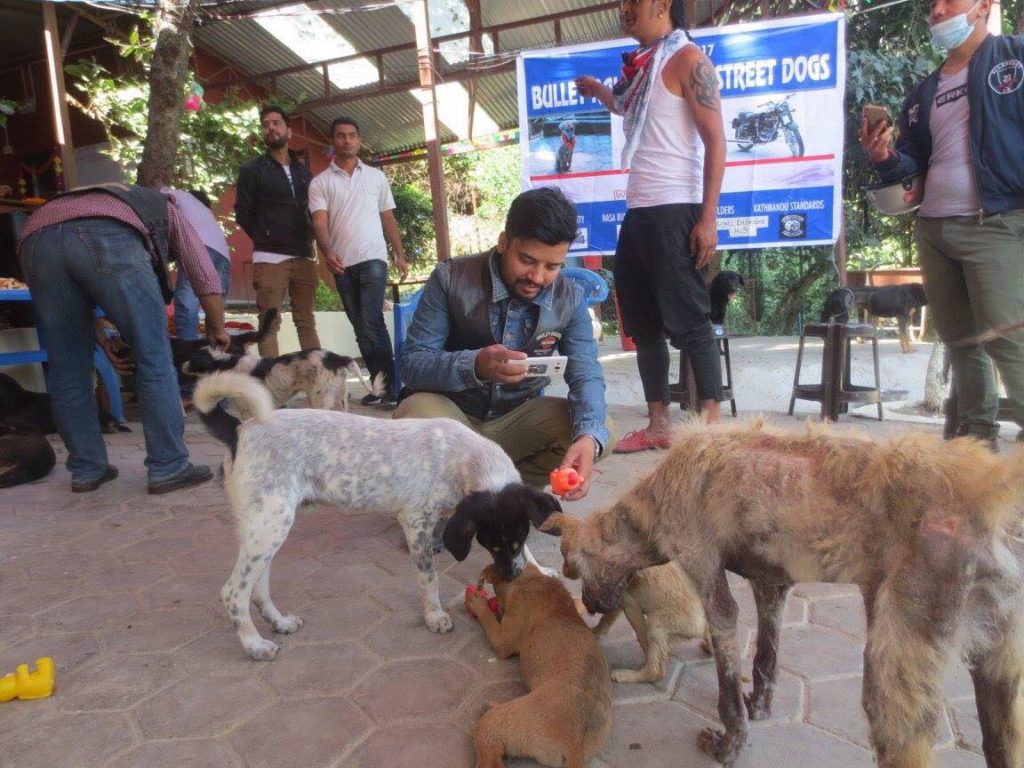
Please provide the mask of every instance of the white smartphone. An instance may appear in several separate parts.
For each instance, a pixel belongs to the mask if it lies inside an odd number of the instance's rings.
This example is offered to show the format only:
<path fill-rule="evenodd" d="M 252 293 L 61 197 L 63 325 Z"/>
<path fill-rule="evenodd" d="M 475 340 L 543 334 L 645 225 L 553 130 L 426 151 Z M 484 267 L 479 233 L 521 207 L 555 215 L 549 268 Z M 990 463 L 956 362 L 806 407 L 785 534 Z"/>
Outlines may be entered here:
<path fill-rule="evenodd" d="M 543 357 L 530 357 L 523 359 L 511 359 L 507 361 L 508 364 L 519 365 L 524 365 L 528 367 L 528 376 L 553 376 L 562 374 L 567 366 L 568 358 L 565 356 L 545 356 Z"/>

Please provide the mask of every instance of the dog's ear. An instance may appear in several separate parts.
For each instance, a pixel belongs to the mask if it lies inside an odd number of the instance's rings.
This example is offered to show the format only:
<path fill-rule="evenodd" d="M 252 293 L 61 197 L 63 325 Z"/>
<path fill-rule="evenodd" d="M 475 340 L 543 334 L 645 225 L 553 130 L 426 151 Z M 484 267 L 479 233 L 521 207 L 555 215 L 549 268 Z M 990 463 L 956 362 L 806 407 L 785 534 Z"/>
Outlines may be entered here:
<path fill-rule="evenodd" d="M 495 495 L 490 492 L 474 492 L 465 497 L 457 506 L 455 512 L 446 524 L 443 535 L 443 545 L 460 563 L 467 557 L 477 530 L 476 519 L 482 513 L 489 512 L 494 503 Z"/>
<path fill-rule="evenodd" d="M 556 497 L 550 494 L 530 488 L 524 488 L 526 499 L 525 505 L 527 514 L 531 522 L 539 529 L 551 514 L 563 512 L 560 504 Z"/>
<path fill-rule="evenodd" d="M 538 529 L 545 533 L 556 536 L 561 536 L 567 531 L 572 528 L 576 521 L 567 515 L 559 511 L 549 515 L 541 523 L 537 525 Z"/>

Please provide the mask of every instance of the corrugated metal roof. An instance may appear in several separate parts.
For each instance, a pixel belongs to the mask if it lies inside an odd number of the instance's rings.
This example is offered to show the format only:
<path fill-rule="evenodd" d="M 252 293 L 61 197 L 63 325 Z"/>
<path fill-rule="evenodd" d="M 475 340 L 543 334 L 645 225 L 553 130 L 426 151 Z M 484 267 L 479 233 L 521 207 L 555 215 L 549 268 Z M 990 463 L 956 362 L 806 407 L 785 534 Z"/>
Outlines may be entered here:
<path fill-rule="evenodd" d="M 343 98 L 330 105 L 313 105 L 307 116 L 326 131 L 333 117 L 344 113 L 360 122 L 365 146 L 373 152 L 393 152 L 420 146 L 425 142 L 419 101 L 410 93 L 393 93 L 347 101 Z M 232 18 L 224 20 L 209 20 L 198 29 L 198 44 L 245 72 L 254 75 L 302 64 L 303 60 L 251 18 Z M 414 27 L 400 7 L 378 3 L 360 10 L 361 0 L 317 0 L 308 6 L 361 53 L 414 42 Z M 527 20 L 557 13 L 599 5 L 602 0 L 481 0 L 481 14 L 484 27 Z M 476 102 L 500 128 L 514 127 L 518 124 L 515 72 L 502 72 L 491 75 L 481 73 L 476 86 Z M 616 9 L 607 9 L 594 13 L 561 20 L 562 44 L 617 38 L 620 34 Z M 497 52 L 506 53 L 557 45 L 551 21 L 499 31 Z M 313 69 L 276 78 L 277 94 L 295 104 L 325 96 L 321 71 Z M 302 5 L 281 6 L 280 0 L 244 0 L 217 4 L 211 13 L 215 16 L 263 10 L 281 16 L 302 13 Z M 385 84 L 416 80 L 417 64 L 414 50 L 385 54 L 381 60 Z M 443 82 L 466 65 L 438 60 L 439 79 Z M 442 141 L 460 139 L 444 124 Z M 329 95 L 343 97 L 345 92 L 331 86 Z M 452 17 L 450 27 L 460 32 L 462 28 Z M 439 23 L 436 12 L 432 18 L 435 28 Z"/>

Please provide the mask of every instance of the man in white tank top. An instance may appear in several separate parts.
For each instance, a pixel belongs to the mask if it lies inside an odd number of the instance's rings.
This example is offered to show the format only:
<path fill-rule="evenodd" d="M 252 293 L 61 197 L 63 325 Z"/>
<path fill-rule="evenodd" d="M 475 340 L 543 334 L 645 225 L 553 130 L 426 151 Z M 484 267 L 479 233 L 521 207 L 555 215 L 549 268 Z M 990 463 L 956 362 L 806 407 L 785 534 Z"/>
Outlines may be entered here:
<path fill-rule="evenodd" d="M 621 0 L 620 18 L 623 31 L 640 42 L 641 47 L 626 57 L 622 78 L 612 90 L 590 75 L 576 80 L 580 94 L 597 98 L 614 113 L 623 115 L 626 140 L 622 166 L 631 168 L 627 191 L 627 214 L 620 231 L 614 266 L 615 285 L 625 332 L 636 340 L 638 366 L 650 418 L 646 428 L 629 433 L 616 444 L 617 453 L 670 447 L 672 432 L 669 390 L 670 359 L 666 339 L 689 355 L 702 406 L 711 421 L 719 420 L 722 389 L 720 356 L 709 318 L 710 302 L 703 273 L 717 246 L 716 213 L 724 172 L 726 149 L 717 77 L 709 60 L 683 31 L 683 0 Z"/>

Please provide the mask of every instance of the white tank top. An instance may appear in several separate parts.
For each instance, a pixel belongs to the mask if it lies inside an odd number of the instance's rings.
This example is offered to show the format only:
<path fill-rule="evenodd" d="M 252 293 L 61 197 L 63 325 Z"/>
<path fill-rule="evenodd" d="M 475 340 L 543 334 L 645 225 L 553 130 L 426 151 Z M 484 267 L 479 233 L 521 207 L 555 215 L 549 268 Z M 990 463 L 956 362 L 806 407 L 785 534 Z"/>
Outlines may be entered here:
<path fill-rule="evenodd" d="M 650 99 L 637 150 L 633 157 L 629 175 L 626 198 L 627 208 L 637 208 L 680 203 L 701 203 L 703 199 L 703 176 L 704 146 L 696 127 L 690 107 L 685 98 L 671 93 L 664 84 L 662 77 L 664 62 L 658 72 L 651 73 L 655 81 L 651 84 Z"/>

